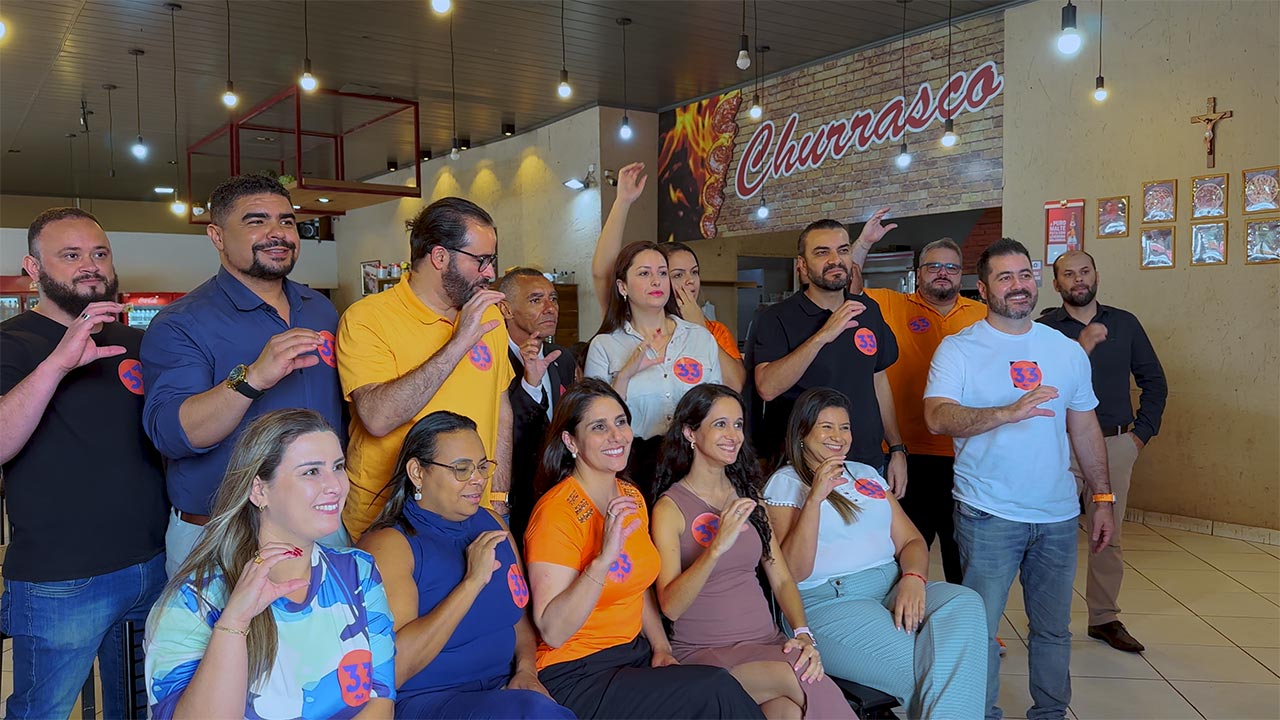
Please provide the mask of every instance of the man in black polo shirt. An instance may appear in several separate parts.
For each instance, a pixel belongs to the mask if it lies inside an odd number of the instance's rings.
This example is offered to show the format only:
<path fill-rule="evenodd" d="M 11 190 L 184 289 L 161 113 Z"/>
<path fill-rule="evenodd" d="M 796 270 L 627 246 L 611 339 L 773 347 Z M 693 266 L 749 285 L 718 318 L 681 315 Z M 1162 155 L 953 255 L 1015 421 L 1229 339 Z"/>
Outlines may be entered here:
<path fill-rule="evenodd" d="M 896 361 L 898 354 L 896 339 L 883 318 L 876 302 L 863 294 L 853 295 L 848 290 L 853 271 L 852 247 L 847 229 L 838 221 L 827 219 L 813 222 L 801 232 L 798 242 L 797 272 L 807 285 L 804 291 L 761 311 L 753 323 L 748 345 L 748 364 L 756 393 L 765 403 L 762 422 L 757 423 L 753 435 L 761 457 L 775 457 L 781 448 L 790 411 L 797 397 L 812 386 L 838 389 L 851 399 L 853 443 L 849 458 L 881 470 L 899 498 L 906 490 L 906 449 L 901 443 L 890 385 L 884 371 Z M 881 225 L 882 210 L 866 223 L 859 240 L 871 245 L 893 227 Z M 887 469 L 881 441 L 888 441 L 890 453 Z"/>
<path fill-rule="evenodd" d="M 142 332 L 114 322 L 123 307 L 114 301 L 118 285 L 108 238 L 91 214 L 76 208 L 55 208 L 40 214 L 30 226 L 24 268 L 38 282 L 39 306 L 0 324 L 0 415 L 6 423 L 0 441 L 6 497 L 13 533 L 4 561 L 4 590 L 0 605 L 0 629 L 12 637 L 14 693 L 6 700 L 9 718 L 67 718 L 97 655 L 100 661 L 105 716 L 122 718 L 132 699 L 124 677 L 122 620 L 143 621 L 165 583 L 164 537 L 167 507 L 160 458 L 142 431 L 143 385 L 139 356 Z"/>
<path fill-rule="evenodd" d="M 1099 401 L 1097 415 L 1106 443 L 1116 526 L 1109 546 L 1089 558 L 1086 598 L 1089 612 L 1088 636 L 1102 640 L 1117 649 L 1140 653 L 1145 647 L 1130 635 L 1120 621 L 1118 600 L 1124 569 L 1121 541 L 1121 528 L 1133 466 L 1140 451 L 1158 433 L 1167 396 L 1167 384 L 1161 365 L 1141 324 L 1132 313 L 1097 303 L 1098 277 L 1092 256 L 1082 251 L 1070 251 L 1054 262 L 1054 286 L 1065 302 L 1037 319 L 1080 343 L 1090 356 L 1093 389 Z M 1141 391 L 1136 419 L 1130 397 L 1130 374 Z M 1071 469 L 1077 478 L 1077 487 L 1083 489 L 1083 477 L 1073 454 Z M 1092 513 L 1084 513 L 1087 532 Z"/>

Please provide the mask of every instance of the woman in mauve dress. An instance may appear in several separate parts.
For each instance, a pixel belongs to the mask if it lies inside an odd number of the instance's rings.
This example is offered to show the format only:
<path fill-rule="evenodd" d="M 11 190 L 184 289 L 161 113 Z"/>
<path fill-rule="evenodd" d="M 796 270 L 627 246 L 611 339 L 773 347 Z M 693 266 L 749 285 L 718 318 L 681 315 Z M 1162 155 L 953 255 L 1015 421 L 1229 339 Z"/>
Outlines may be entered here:
<path fill-rule="evenodd" d="M 770 718 L 855 718 L 838 687 L 824 673 L 813 635 L 808 631 L 799 592 L 773 535 L 759 495 L 762 480 L 753 451 L 746 444 L 743 428 L 743 402 L 737 393 L 724 385 L 708 384 L 693 388 L 681 399 L 662 444 L 655 494 L 660 496 L 653 511 L 652 535 L 662 561 L 656 585 L 661 612 L 672 621 L 672 652 L 680 662 L 714 665 L 728 669 Z M 789 625 L 797 630 L 790 639 L 778 629 L 755 570 L 761 565 Z"/>

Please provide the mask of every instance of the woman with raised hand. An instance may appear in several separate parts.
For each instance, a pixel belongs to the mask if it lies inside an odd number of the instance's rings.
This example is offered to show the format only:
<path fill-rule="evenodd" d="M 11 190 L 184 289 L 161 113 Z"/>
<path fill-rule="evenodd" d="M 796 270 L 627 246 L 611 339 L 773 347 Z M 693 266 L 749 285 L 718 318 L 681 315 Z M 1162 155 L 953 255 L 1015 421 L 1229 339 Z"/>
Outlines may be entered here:
<path fill-rule="evenodd" d="M 770 476 L 762 495 L 783 553 L 796 578 L 809 623 L 822 650 L 827 673 L 863 684 L 896 696 L 911 718 L 979 718 L 985 713 L 987 639 L 984 609 L 979 595 L 967 588 L 942 582 L 928 582 L 928 548 L 875 468 L 845 459 L 851 445 L 850 402 L 841 392 L 828 388 L 812 388 L 798 397 L 788 422 L 784 448 L 787 464 Z"/>
<path fill-rule="evenodd" d="M 760 500 L 761 474 L 752 449 L 745 442 L 742 398 L 724 385 L 701 385 L 683 396 L 663 443 L 655 492 L 661 495 L 654 508 L 652 534 L 662 561 L 656 591 L 663 614 L 672 621 L 672 646 L 676 659 L 728 668 L 759 705 L 767 718 L 855 718 L 836 683 L 824 675 L 821 659 L 807 624 L 800 596 Z M 771 589 L 795 635 L 791 639 L 780 633 L 755 571 L 762 566 Z"/>
<path fill-rule="evenodd" d="M 372 554 L 384 572 L 384 581 L 396 632 L 396 715 L 409 718 L 573 718 L 568 710 L 556 704 L 538 680 L 534 660 L 536 637 L 525 610 L 529 595 L 524 573 L 507 528 L 496 514 L 478 505 L 484 486 L 495 470 L 471 419 L 446 411 L 435 411 L 416 422 L 405 437 L 390 485 L 390 496 L 381 514 L 358 544 Z"/>
<path fill-rule="evenodd" d="M 238 438 L 216 498 L 211 519 L 193 550 L 148 617 L 145 646 L 148 697 L 152 718 L 252 717 L 257 718 L 391 718 L 393 713 L 395 648 L 386 596 L 377 567 L 369 554 L 358 549 L 325 547 L 315 541 L 337 531 L 349 488 L 342 448 L 334 431 L 312 410 L 290 409 L 271 412 L 253 421 Z"/>
<path fill-rule="evenodd" d="M 538 677 L 554 699 L 581 717 L 618 718 L 760 718 L 759 707 L 726 670 L 700 665 L 680 665 L 673 655 L 650 588 L 659 570 L 659 557 L 649 536 L 646 504 L 637 489 L 623 478 L 632 444 L 630 413 L 616 391 L 605 382 L 588 378 L 571 387 L 556 407 L 537 476 L 539 487 L 546 489 L 534 509 L 525 539 L 534 622 L 542 635 L 537 654 Z"/>

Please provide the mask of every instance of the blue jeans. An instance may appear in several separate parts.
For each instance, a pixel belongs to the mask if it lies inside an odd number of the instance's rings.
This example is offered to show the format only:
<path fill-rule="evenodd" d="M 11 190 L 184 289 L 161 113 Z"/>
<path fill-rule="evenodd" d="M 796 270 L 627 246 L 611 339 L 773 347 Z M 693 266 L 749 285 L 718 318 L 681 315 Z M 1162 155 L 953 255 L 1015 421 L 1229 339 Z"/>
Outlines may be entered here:
<path fill-rule="evenodd" d="M 121 718 L 132 701 L 132 692 L 124 665 L 124 620 L 143 622 L 165 585 L 165 554 L 161 553 L 149 561 L 96 577 L 50 582 L 28 582 L 5 579 L 3 596 L 0 600 L 0 629 L 12 637 L 13 693 L 7 700 L 7 718 L 67 718 L 97 656 L 100 663 L 104 717 Z"/>
<path fill-rule="evenodd" d="M 963 585 L 974 590 L 982 597 L 985 608 L 988 636 L 988 651 L 986 717 L 998 720 L 1004 716 L 997 705 L 1000 662 L 996 633 L 1014 577 L 1020 573 L 1029 628 L 1029 649 L 1030 691 L 1034 704 L 1025 717 L 1031 719 L 1064 718 L 1071 694 L 1069 669 L 1071 634 L 1069 628 L 1077 549 L 1077 522 L 1076 518 L 1054 523 L 1026 523 L 1006 520 L 957 501 L 955 513 L 955 533 L 964 575 Z"/>

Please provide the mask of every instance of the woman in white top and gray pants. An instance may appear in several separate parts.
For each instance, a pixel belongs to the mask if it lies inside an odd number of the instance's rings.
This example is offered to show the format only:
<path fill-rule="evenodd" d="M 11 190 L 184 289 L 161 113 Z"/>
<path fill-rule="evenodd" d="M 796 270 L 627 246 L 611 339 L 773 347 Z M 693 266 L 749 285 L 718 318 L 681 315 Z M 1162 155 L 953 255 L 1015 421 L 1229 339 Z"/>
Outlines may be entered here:
<path fill-rule="evenodd" d="M 941 582 L 927 583 L 929 557 L 925 542 L 874 468 L 844 459 L 852 442 L 849 399 L 831 388 L 813 388 L 798 397 L 788 424 L 785 447 L 788 464 L 770 476 L 763 493 L 770 521 L 800 589 L 806 614 L 829 674 L 866 685 L 896 696 L 911 718 L 981 718 L 985 712 L 987 644 L 985 613 L 980 596 L 968 588 Z"/>
<path fill-rule="evenodd" d="M 628 467 L 631 481 L 639 487 L 648 502 L 652 503 L 651 491 L 658 444 L 670 423 L 677 403 L 690 388 L 702 383 L 722 383 L 718 345 L 707 328 L 680 319 L 667 272 L 667 261 L 654 242 L 635 242 L 623 247 L 614 265 L 614 285 L 600 330 L 589 345 L 584 375 L 609 382 L 625 401 L 631 412 L 635 442 Z"/>

